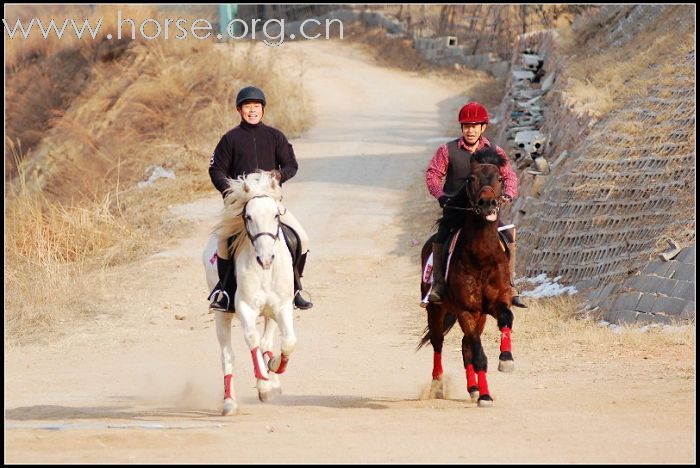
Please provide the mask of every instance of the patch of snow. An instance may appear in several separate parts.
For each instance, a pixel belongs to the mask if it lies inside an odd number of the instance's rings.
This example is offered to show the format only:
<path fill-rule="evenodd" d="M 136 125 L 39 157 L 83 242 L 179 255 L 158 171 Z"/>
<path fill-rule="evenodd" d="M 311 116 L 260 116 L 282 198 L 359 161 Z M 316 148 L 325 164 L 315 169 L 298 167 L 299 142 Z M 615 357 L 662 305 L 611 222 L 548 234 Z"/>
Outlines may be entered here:
<path fill-rule="evenodd" d="M 564 286 L 558 283 L 562 276 L 558 276 L 553 279 L 548 278 L 544 273 L 532 278 L 527 278 L 521 279 L 517 282 L 526 281 L 538 285 L 535 289 L 522 292 L 520 296 L 537 298 L 557 296 L 565 293 L 570 295 L 575 294 L 578 292 L 574 286 Z"/>

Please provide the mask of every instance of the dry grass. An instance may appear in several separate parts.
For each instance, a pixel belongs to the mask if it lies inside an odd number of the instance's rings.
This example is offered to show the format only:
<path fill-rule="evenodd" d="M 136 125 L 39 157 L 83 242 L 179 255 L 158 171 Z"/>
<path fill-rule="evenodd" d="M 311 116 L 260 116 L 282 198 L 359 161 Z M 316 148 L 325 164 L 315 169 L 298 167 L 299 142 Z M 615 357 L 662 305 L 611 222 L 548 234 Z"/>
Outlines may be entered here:
<path fill-rule="evenodd" d="M 89 291 L 87 278 L 101 268 L 127 262 L 179 231 L 168 217 L 168 206 L 191 199 L 197 193 L 214 193 L 207 171 L 209 158 L 220 136 L 238 123 L 234 100 L 238 89 L 251 83 L 264 88 L 271 106 L 265 121 L 293 137 L 311 125 L 305 105 L 301 75 L 289 77 L 290 69 L 279 71 L 273 59 L 261 60 L 255 44 L 244 43 L 222 44 L 191 38 L 187 40 L 63 42 L 53 41 L 14 47 L 6 57 L 6 100 L 8 104 L 5 166 L 9 176 L 15 175 L 6 188 L 5 301 L 6 339 L 20 343 L 30 342 L 61 320 L 79 319 L 85 308 L 74 307 Z M 175 173 L 175 180 L 161 179 L 142 189 L 136 183 L 147 179 L 153 166 L 160 166 Z M 124 18 L 161 18 L 155 10 L 141 7 L 120 7 Z M 91 15 L 116 19 L 115 7 L 99 6 Z M 112 30 L 116 25 L 104 23 L 102 31 Z"/>
<path fill-rule="evenodd" d="M 681 5 L 670 8 L 666 13 L 651 21 L 635 36 L 619 46 L 611 46 L 610 32 L 615 24 L 602 23 L 593 15 L 574 32 L 564 33 L 562 43 L 563 53 L 572 57 L 567 63 L 564 78 L 568 84 L 566 91 L 580 108 L 588 110 L 595 116 L 600 116 L 622 108 L 633 98 L 649 96 L 650 86 L 674 82 L 677 64 L 685 62 L 687 54 L 695 48 L 694 7 Z M 609 20 L 619 20 L 615 17 Z"/>
<path fill-rule="evenodd" d="M 394 68 L 411 71 L 426 71 L 436 68 L 424 59 L 420 52 L 413 48 L 412 40 L 408 38 L 390 38 L 383 29 L 366 27 L 360 21 L 349 24 L 345 28 L 343 40 L 360 45 L 370 51 L 372 56 L 376 57 L 378 63 L 384 66 Z"/>
<path fill-rule="evenodd" d="M 583 356 L 604 360 L 631 357 L 652 358 L 660 354 L 694 353 L 696 344 L 696 324 L 686 324 L 671 328 L 630 326 L 616 327 L 603 326 L 594 318 L 580 315 L 577 311 L 581 310 L 581 300 L 576 296 L 563 295 L 550 298 L 535 299 L 527 298 L 528 309 L 514 309 L 513 342 L 514 355 L 517 363 L 518 355 L 526 353 L 530 356 L 550 356 L 547 360 L 556 366 L 556 363 L 573 362 Z M 482 342 L 488 347 L 497 349 L 500 342 L 500 335 L 494 319 L 489 318 L 482 337 Z M 458 352 L 461 348 L 462 333 L 456 325 L 445 338 L 448 349 Z M 497 357 L 488 352 L 490 363 L 496 362 Z"/>

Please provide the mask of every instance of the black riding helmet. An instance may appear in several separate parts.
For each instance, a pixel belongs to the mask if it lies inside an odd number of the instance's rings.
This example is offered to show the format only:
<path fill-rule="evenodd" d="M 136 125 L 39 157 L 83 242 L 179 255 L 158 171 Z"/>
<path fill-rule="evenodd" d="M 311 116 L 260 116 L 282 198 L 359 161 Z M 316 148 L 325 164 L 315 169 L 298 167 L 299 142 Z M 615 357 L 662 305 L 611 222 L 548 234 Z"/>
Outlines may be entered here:
<path fill-rule="evenodd" d="M 243 88 L 238 92 L 236 99 L 236 107 L 241 106 L 244 102 L 249 101 L 256 101 L 261 102 L 263 107 L 266 105 L 265 95 L 260 89 L 252 86 L 247 87 Z"/>

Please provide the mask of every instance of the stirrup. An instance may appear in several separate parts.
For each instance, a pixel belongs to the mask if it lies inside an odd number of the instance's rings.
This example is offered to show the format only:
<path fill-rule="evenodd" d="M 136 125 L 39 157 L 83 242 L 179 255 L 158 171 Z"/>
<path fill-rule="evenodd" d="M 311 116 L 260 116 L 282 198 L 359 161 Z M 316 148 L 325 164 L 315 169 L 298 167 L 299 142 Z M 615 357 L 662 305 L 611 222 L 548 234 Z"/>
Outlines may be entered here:
<path fill-rule="evenodd" d="M 444 284 L 442 287 L 442 292 L 440 295 L 436 290 L 437 283 L 433 285 L 432 285 L 430 291 L 428 295 L 428 301 L 429 303 L 438 304 L 442 303 L 444 294 Z"/>
<path fill-rule="evenodd" d="M 229 296 L 227 292 L 222 290 L 214 290 L 212 293 L 213 298 L 209 305 L 209 309 L 225 312 L 229 311 L 230 300 Z"/>
<path fill-rule="evenodd" d="M 516 295 L 512 297 L 512 304 L 515 306 L 522 308 L 528 308 L 528 306 L 523 302 L 522 301 L 519 295 Z"/>
<path fill-rule="evenodd" d="M 295 293 L 294 300 L 293 302 L 295 307 L 299 309 L 305 310 L 309 309 L 313 307 L 313 303 L 309 301 L 306 301 L 301 295 L 301 290 L 300 290 Z"/>

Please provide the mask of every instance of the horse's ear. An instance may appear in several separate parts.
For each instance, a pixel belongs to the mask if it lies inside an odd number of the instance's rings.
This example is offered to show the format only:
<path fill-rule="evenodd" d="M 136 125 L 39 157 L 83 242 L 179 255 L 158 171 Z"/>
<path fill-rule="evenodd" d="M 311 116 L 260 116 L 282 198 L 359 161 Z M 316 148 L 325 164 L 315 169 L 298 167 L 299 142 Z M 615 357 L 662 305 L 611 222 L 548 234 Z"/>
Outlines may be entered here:
<path fill-rule="evenodd" d="M 246 193 L 250 192 L 250 186 L 246 183 L 248 182 L 244 182 L 243 187 L 243 191 Z"/>
<path fill-rule="evenodd" d="M 271 177 L 270 184 L 271 188 L 274 190 L 276 189 L 278 184 L 276 179 L 275 177 Z"/>

